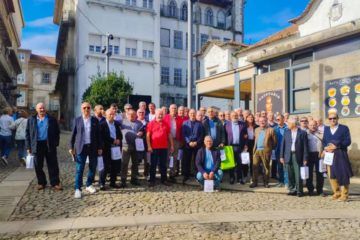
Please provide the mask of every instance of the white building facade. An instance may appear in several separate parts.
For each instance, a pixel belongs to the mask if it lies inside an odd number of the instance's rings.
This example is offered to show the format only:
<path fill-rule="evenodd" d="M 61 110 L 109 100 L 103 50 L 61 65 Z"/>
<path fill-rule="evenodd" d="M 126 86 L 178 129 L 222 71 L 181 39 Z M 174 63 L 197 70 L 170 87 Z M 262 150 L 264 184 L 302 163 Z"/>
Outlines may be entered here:
<path fill-rule="evenodd" d="M 112 53 L 109 63 L 109 70 L 123 74 L 133 86 L 133 95 L 148 96 L 158 106 L 173 103 L 186 104 L 187 64 L 186 54 L 187 44 L 187 0 L 76 0 L 72 3 L 66 4 L 68 0 L 57 0 L 55 10 L 54 21 L 60 25 L 60 30 L 57 55 L 60 62 L 64 59 L 58 52 L 64 51 L 60 40 L 73 41 L 74 74 L 73 87 L 73 103 L 69 104 L 68 108 L 75 108 L 74 115 L 80 114 L 80 105 L 83 94 L 91 82 L 91 76 L 106 73 L 106 56 L 102 51 L 107 44 L 107 34 L 112 34 L 114 39 L 110 41 L 109 49 Z M 235 0 L 234 2 L 227 0 L 199 0 L 193 5 L 194 25 L 193 30 L 194 44 L 193 53 L 197 52 L 208 40 L 215 39 L 223 41 L 242 41 L 243 22 L 242 10 L 243 0 Z M 74 16 L 74 34 L 66 39 L 66 32 L 61 29 L 62 19 L 67 11 L 64 9 L 70 5 Z M 198 60 L 194 58 L 193 79 L 199 78 Z M 233 3 L 242 8 L 237 18 L 233 18 Z M 68 115 L 71 111 L 64 111 Z M 69 46 L 69 42 L 63 45 Z M 60 66 L 60 76 L 62 76 Z M 74 116 L 64 116 L 70 118 Z"/>

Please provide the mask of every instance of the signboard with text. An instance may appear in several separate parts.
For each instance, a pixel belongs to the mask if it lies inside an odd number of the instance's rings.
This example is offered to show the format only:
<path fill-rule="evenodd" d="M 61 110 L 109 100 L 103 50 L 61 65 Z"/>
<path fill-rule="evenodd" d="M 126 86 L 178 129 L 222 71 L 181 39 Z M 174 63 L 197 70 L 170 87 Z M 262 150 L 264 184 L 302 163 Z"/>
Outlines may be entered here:
<path fill-rule="evenodd" d="M 273 90 L 275 91 L 270 91 L 259 93 L 257 95 L 257 110 L 258 112 L 262 111 L 271 112 L 275 112 L 273 113 L 280 112 L 280 113 L 284 112 L 283 105 L 283 90 Z"/>

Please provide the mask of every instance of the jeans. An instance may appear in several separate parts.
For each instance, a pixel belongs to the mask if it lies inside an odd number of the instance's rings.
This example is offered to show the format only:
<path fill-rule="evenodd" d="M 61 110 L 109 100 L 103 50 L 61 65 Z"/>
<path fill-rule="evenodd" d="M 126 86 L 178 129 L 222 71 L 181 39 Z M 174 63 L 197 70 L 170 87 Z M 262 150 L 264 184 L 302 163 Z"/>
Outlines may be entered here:
<path fill-rule="evenodd" d="M 222 179 L 223 178 L 223 174 L 222 170 L 219 169 L 215 174 L 214 172 L 214 185 L 215 187 L 219 187 Z M 202 185 L 204 185 L 204 178 L 202 173 L 200 172 L 198 172 L 196 176 L 197 181 Z M 211 172 L 206 172 L 209 173 Z"/>
<path fill-rule="evenodd" d="M 76 164 L 75 185 L 75 190 L 77 189 L 81 189 L 81 188 L 83 184 L 83 174 L 86 163 L 86 160 L 88 156 L 89 158 L 89 170 L 88 172 L 86 185 L 87 187 L 91 185 L 92 185 L 95 175 L 97 163 L 97 158 L 96 154 L 91 154 L 91 149 L 90 145 L 84 145 L 83 148 L 82 152 L 76 156 Z"/>
<path fill-rule="evenodd" d="M 4 156 L 7 158 L 8 158 L 11 150 L 12 142 L 12 136 L 4 136 L 0 135 L 0 147 L 2 151 L 1 153 L 1 157 Z"/>
<path fill-rule="evenodd" d="M 40 185 L 46 186 L 47 182 L 46 180 L 46 176 L 43 170 L 44 161 L 44 157 L 46 159 L 51 186 L 54 186 L 59 184 L 60 183 L 59 174 L 59 170 L 57 158 L 57 153 L 56 148 L 52 149 L 48 149 L 47 142 L 48 141 L 38 141 L 37 144 L 37 150 L 35 154 L 34 155 L 34 160 L 35 170 L 39 186 Z"/>
<path fill-rule="evenodd" d="M 156 171 L 157 165 L 159 165 L 161 176 L 161 182 L 165 182 L 167 178 L 167 173 L 166 175 L 167 169 L 166 165 L 167 161 L 168 153 L 167 149 L 153 149 L 153 151 L 151 154 L 150 176 L 150 182 L 155 182 Z"/>
<path fill-rule="evenodd" d="M 25 140 L 16 140 L 16 143 L 18 151 L 18 157 L 19 159 L 26 158 L 27 152 L 26 154 L 25 144 Z"/>

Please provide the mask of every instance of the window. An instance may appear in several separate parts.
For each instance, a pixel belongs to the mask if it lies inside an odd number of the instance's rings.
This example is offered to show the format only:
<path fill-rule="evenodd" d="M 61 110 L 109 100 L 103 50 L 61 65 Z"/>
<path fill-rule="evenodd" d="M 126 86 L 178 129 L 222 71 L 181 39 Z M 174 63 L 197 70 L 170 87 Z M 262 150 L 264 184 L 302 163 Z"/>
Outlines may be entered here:
<path fill-rule="evenodd" d="M 131 48 L 126 48 L 126 56 L 131 56 Z"/>
<path fill-rule="evenodd" d="M 320 48 L 316 50 L 315 55 L 315 59 L 317 60 L 339 55 L 344 54 L 355 51 L 360 49 L 360 40 L 358 36 L 357 37 L 335 42 L 326 46 Z"/>
<path fill-rule="evenodd" d="M 101 51 L 101 46 L 96 46 L 95 49 L 96 53 L 100 53 Z"/>
<path fill-rule="evenodd" d="M 182 32 L 180 31 L 174 31 L 174 48 L 177 49 L 181 49 L 183 48 L 182 37 Z"/>
<path fill-rule="evenodd" d="M 176 68 L 174 70 L 174 85 L 177 86 L 181 87 L 182 77 L 182 69 Z"/>
<path fill-rule="evenodd" d="M 18 75 L 17 76 L 17 83 L 20 84 L 24 84 L 26 82 L 25 73 L 24 72 Z"/>
<path fill-rule="evenodd" d="M 161 84 L 169 84 L 169 80 L 170 76 L 168 75 L 170 75 L 169 68 L 167 67 L 161 67 Z"/>
<path fill-rule="evenodd" d="M 20 90 L 19 93 L 20 97 L 17 98 L 17 106 L 24 107 L 26 107 L 26 91 L 22 90 Z"/>
<path fill-rule="evenodd" d="M 42 77 L 41 82 L 43 84 L 50 84 L 51 82 L 51 74 L 49 73 L 42 73 Z"/>
<path fill-rule="evenodd" d="M 143 0 L 143 8 L 146 8 L 153 9 L 153 0 Z"/>
<path fill-rule="evenodd" d="M 274 60 L 274 61 L 270 63 L 270 71 L 275 71 L 277 70 L 286 68 L 290 66 L 290 59 L 288 58 L 282 58 L 280 59 Z"/>
<path fill-rule="evenodd" d="M 148 58 L 148 54 L 147 50 L 143 50 L 143 58 Z"/>
<path fill-rule="evenodd" d="M 225 29 L 226 27 L 226 18 L 225 13 L 224 11 L 220 10 L 217 15 L 217 27 L 220 28 Z"/>
<path fill-rule="evenodd" d="M 149 50 L 143 50 L 143 58 L 145 58 L 152 59 L 153 57 L 153 51 Z"/>
<path fill-rule="evenodd" d="M 223 41 L 226 42 L 230 42 L 232 40 L 228 38 L 224 38 Z"/>
<path fill-rule="evenodd" d="M 89 45 L 89 51 L 90 53 L 94 53 L 95 49 L 95 46 L 93 45 Z"/>
<path fill-rule="evenodd" d="M 209 8 L 206 10 L 205 17 L 205 24 L 211 26 L 213 26 L 213 12 L 211 8 Z"/>
<path fill-rule="evenodd" d="M 115 55 L 119 55 L 119 46 L 114 46 L 114 53 Z"/>
<path fill-rule="evenodd" d="M 161 37 L 160 35 L 161 39 L 160 39 L 161 41 L 161 47 L 170 47 L 170 31 L 169 29 L 161 28 Z"/>
<path fill-rule="evenodd" d="M 181 12 L 180 19 L 184 21 L 187 21 L 187 13 L 188 15 L 187 11 L 188 7 L 187 9 L 187 4 L 184 2 L 181 8 Z"/>
<path fill-rule="evenodd" d="M 209 36 L 205 34 L 201 34 L 201 43 L 200 44 L 202 48 L 203 46 L 208 40 Z"/>
<path fill-rule="evenodd" d="M 136 48 L 132 48 L 131 51 L 133 57 L 137 56 L 137 49 Z"/>
<path fill-rule="evenodd" d="M 218 36 L 212 36 L 212 40 L 220 40 L 220 37 Z"/>
<path fill-rule="evenodd" d="M 112 53 L 113 53 L 113 46 L 111 45 L 109 45 L 109 50 L 108 51 Z"/>
<path fill-rule="evenodd" d="M 291 69 L 290 72 L 290 112 L 293 113 L 299 113 L 310 112 L 310 85 L 311 81 L 310 76 L 310 69 L 307 65 L 307 67 L 297 68 Z"/>
<path fill-rule="evenodd" d="M 313 58 L 313 52 L 311 51 L 309 52 L 302 53 L 296 54 L 294 55 L 292 59 L 292 65 L 295 66 L 293 65 L 298 65 L 310 62 L 312 62 Z"/>
<path fill-rule="evenodd" d="M 177 17 L 177 7 L 176 2 L 172 0 L 172 2 L 171 0 L 168 6 L 168 11 L 169 17 Z"/>
<path fill-rule="evenodd" d="M 126 0 L 126 5 L 129 5 L 136 6 L 136 0 Z"/>
<path fill-rule="evenodd" d="M 149 50 L 148 51 L 148 58 L 153 59 L 153 51 Z"/>
<path fill-rule="evenodd" d="M 202 23 L 201 19 L 202 17 L 201 8 L 199 7 L 198 6 L 195 12 L 195 16 L 193 20 L 194 22 L 195 23 L 200 24 Z"/>
<path fill-rule="evenodd" d="M 19 53 L 19 58 L 21 62 L 24 62 L 25 60 L 25 54 L 23 53 Z"/>

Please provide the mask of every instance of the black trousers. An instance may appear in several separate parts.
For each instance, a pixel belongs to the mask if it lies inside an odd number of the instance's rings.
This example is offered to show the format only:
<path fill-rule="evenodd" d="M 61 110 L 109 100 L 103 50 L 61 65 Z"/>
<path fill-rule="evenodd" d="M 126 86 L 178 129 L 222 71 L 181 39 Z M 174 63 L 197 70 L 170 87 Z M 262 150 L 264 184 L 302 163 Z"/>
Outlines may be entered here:
<path fill-rule="evenodd" d="M 192 161 L 193 162 L 195 161 L 198 150 L 198 148 L 190 148 L 184 147 L 183 151 L 183 155 L 181 163 L 182 165 L 182 174 L 185 178 L 189 178 L 190 177 Z M 194 163 L 195 167 L 196 169 L 196 165 Z"/>
<path fill-rule="evenodd" d="M 322 173 L 319 172 L 319 152 L 309 152 L 308 166 L 309 168 L 309 177 L 306 181 L 306 186 L 309 192 L 313 192 L 314 191 L 313 178 L 313 174 L 314 168 L 315 166 L 316 176 L 316 190 L 318 194 L 324 193 L 323 192 L 324 178 Z"/>
<path fill-rule="evenodd" d="M 242 152 L 239 146 L 233 146 L 234 156 L 236 163 L 236 167 L 233 169 L 229 170 L 230 178 L 235 178 L 235 173 L 236 171 L 237 181 L 243 180 L 248 174 L 249 167 L 245 164 L 242 164 L 241 159 L 241 152 Z"/>
<path fill-rule="evenodd" d="M 105 185 L 106 181 L 106 177 L 110 174 L 110 184 L 115 184 L 117 179 L 117 175 L 120 173 L 121 167 L 121 163 L 122 163 L 121 159 L 119 160 L 111 160 L 111 149 L 104 149 L 103 159 L 104 161 L 104 168 L 100 173 L 100 185 Z"/>
<path fill-rule="evenodd" d="M 46 159 L 48 170 L 49 177 L 51 186 L 54 186 L 59 184 L 60 183 L 59 174 L 59 170 L 57 156 L 56 148 L 52 149 L 48 149 L 47 142 L 48 141 L 38 141 L 37 144 L 37 149 L 35 154 L 34 155 L 34 160 L 35 170 L 38 182 L 39 185 L 43 185 L 43 186 L 47 185 L 47 181 L 46 176 L 43 170 L 44 163 L 44 159 Z"/>
<path fill-rule="evenodd" d="M 153 151 L 151 154 L 150 176 L 150 182 L 155 182 L 156 173 L 156 169 L 159 164 L 159 166 L 161 177 L 161 182 L 165 182 L 167 179 L 167 166 L 166 166 L 168 154 L 168 150 L 166 149 L 153 149 Z"/>

